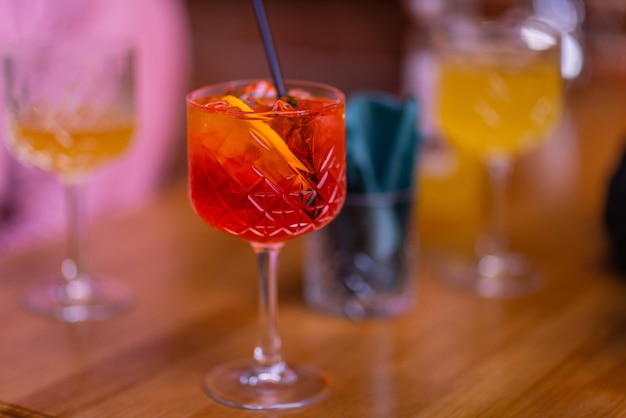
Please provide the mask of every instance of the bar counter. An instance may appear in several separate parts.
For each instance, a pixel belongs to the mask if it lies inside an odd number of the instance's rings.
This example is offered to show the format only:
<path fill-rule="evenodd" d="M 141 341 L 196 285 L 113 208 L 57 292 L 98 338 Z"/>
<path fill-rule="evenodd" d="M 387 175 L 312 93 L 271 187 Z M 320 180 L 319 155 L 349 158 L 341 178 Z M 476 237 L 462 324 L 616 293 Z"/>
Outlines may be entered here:
<path fill-rule="evenodd" d="M 510 235 L 517 248 L 526 252 L 545 273 L 545 286 L 537 293 L 514 300 L 488 300 L 464 293 L 442 284 L 423 253 L 416 254 L 418 293 L 416 306 L 400 317 L 357 322 L 312 311 L 303 302 L 301 285 L 303 242 L 301 238 L 284 246 L 279 273 L 279 326 L 286 359 L 308 362 L 328 372 L 333 387 L 327 399 L 308 407 L 283 412 L 257 413 L 218 405 L 202 392 L 203 377 L 213 366 L 235 358 L 251 356 L 256 334 L 257 291 L 255 259 L 249 245 L 204 226 L 189 206 L 184 178 L 173 182 L 152 204 L 135 212 L 100 220 L 92 227 L 90 249 L 94 270 L 119 278 L 133 288 L 136 302 L 130 311 L 111 320 L 82 324 L 63 324 L 33 316 L 22 309 L 21 298 L 26 289 L 56 272 L 65 248 L 62 241 L 46 243 L 0 260 L 0 417 L 39 417 L 291 417 L 599 417 L 618 416 L 626 412 L 626 280 L 608 266 L 607 243 L 601 220 L 608 180 L 622 152 L 626 130 L 626 82 L 598 79 L 572 86 L 568 92 L 570 133 L 519 161 L 514 175 Z"/>

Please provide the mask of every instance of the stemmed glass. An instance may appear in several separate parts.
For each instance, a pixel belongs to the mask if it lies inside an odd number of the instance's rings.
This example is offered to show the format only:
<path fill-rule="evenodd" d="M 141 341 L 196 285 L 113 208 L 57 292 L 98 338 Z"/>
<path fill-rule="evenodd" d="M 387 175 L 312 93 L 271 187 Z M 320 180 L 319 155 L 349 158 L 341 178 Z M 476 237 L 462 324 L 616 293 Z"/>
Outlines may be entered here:
<path fill-rule="evenodd" d="M 258 337 L 252 358 L 218 366 L 205 378 L 205 389 L 212 398 L 231 406 L 259 410 L 282 409 L 306 405 L 323 397 L 327 392 L 328 378 L 312 366 L 296 363 L 286 364 L 281 353 L 281 341 L 277 328 L 277 272 L 279 252 L 287 241 L 325 226 L 339 213 L 345 198 L 345 97 L 340 91 L 332 87 L 311 82 L 286 80 L 287 97 L 279 98 L 270 82 L 263 80 L 240 80 L 200 88 L 187 95 L 189 185 L 190 199 L 197 214 L 207 224 L 250 243 L 257 258 L 259 270 L 259 298 Z"/>
<path fill-rule="evenodd" d="M 443 25 L 435 34 L 434 39 L 439 61 L 438 111 L 439 121 L 444 136 L 453 144 L 480 159 L 487 169 L 492 187 L 493 204 L 489 232 L 476 243 L 476 260 L 463 266 L 459 263 L 448 262 L 445 279 L 485 297 L 517 297 L 537 290 L 542 282 L 541 275 L 524 256 L 510 251 L 506 229 L 506 196 L 511 169 L 516 157 L 538 146 L 558 125 L 562 111 L 562 82 L 560 68 L 560 37 L 547 23 L 531 18 L 513 21 L 508 20 L 490 22 L 456 21 Z"/>
<path fill-rule="evenodd" d="M 8 52 L 3 60 L 8 131 L 5 136 L 7 148 L 22 163 L 44 170 L 56 176 L 64 186 L 67 202 L 68 237 L 69 251 L 62 263 L 60 275 L 48 282 L 36 286 L 27 293 L 25 301 L 27 309 L 35 313 L 66 322 L 73 322 L 105 319 L 126 309 L 131 301 L 131 293 L 127 287 L 113 279 L 91 274 L 87 251 L 87 218 L 84 193 L 89 174 L 105 163 L 119 157 L 130 145 L 134 130 L 134 54 L 132 48 L 123 45 L 73 44 L 59 43 L 21 46 Z"/>

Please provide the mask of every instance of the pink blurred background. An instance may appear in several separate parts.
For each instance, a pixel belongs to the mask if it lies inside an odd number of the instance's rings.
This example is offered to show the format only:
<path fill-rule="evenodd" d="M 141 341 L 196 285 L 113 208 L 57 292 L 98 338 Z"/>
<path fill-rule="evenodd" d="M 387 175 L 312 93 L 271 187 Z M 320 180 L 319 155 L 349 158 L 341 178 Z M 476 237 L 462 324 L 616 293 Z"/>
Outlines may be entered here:
<path fill-rule="evenodd" d="M 132 210 L 148 202 L 168 176 L 174 161 L 173 155 L 179 152 L 181 133 L 184 128 L 184 95 L 190 86 L 191 60 L 191 46 L 186 4 L 179 0 L 5 0 L 0 3 L 0 47 L 16 45 L 26 39 L 64 40 L 69 39 L 104 39 L 127 38 L 136 43 L 138 51 L 137 80 L 138 130 L 130 151 L 122 158 L 102 168 L 95 173 L 88 186 L 88 206 L 92 218 L 108 213 Z M 58 181 L 50 175 L 33 168 L 28 168 L 13 160 L 4 147 L 0 147 L 0 199 L 2 222 L 0 229 L 0 252 L 18 248 L 38 240 L 54 237 L 65 230 L 65 214 L 64 195 Z"/>

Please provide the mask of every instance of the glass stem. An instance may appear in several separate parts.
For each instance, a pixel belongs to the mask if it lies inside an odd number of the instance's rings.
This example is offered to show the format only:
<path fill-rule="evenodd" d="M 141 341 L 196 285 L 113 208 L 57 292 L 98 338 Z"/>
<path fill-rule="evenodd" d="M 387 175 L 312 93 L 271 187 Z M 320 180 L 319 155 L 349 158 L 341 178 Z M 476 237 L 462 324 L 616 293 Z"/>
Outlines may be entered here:
<path fill-rule="evenodd" d="M 85 299 L 91 296 L 91 287 L 87 256 L 87 217 L 85 201 L 85 184 L 77 182 L 68 182 L 64 183 L 66 198 L 68 230 L 68 251 L 67 256 L 63 261 L 61 268 L 62 274 L 67 283 L 66 290 L 66 296 L 72 299 Z"/>
<path fill-rule="evenodd" d="M 259 273 L 259 307 L 257 344 L 254 350 L 254 357 L 260 374 L 267 374 L 267 378 L 271 380 L 280 380 L 280 376 L 286 367 L 281 352 L 281 341 L 277 327 L 277 271 L 279 254 L 283 244 L 263 245 L 252 245 L 257 258 Z"/>
<path fill-rule="evenodd" d="M 492 204 L 490 220 L 489 239 L 489 246 L 487 250 L 487 255 L 504 256 L 508 253 L 507 218 L 507 193 L 512 165 L 511 159 L 507 157 L 495 157 L 487 159 L 486 163 L 492 188 Z"/>

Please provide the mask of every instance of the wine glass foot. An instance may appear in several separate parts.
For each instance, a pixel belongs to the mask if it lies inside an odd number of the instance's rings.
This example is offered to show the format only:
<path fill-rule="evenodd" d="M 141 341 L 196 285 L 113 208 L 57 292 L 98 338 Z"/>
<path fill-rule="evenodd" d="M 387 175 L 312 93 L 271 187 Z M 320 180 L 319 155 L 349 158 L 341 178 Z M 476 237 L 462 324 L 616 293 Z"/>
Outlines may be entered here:
<path fill-rule="evenodd" d="M 448 254 L 439 254 L 433 258 L 435 268 L 441 281 L 453 287 L 485 298 L 504 299 L 519 298 L 536 292 L 543 286 L 543 277 L 522 254 L 511 253 L 504 256 L 486 256 L 477 261 L 475 258 L 466 258 L 458 257 Z"/>
<path fill-rule="evenodd" d="M 70 323 L 105 320 L 122 313 L 130 307 L 132 300 L 131 291 L 124 285 L 114 280 L 106 278 L 91 278 L 88 283 L 80 282 L 53 281 L 39 285 L 30 290 L 26 295 L 24 303 L 27 310 L 35 314 L 52 319 Z"/>
<path fill-rule="evenodd" d="M 254 410 L 279 410 L 306 406 L 322 399 L 327 395 L 330 384 L 330 378 L 312 366 L 304 364 L 292 364 L 281 375 L 281 380 L 266 379 L 262 374 L 257 373 L 252 369 L 250 360 L 239 360 L 216 367 L 205 378 L 204 387 L 207 394 L 218 402 L 233 407 Z"/>

